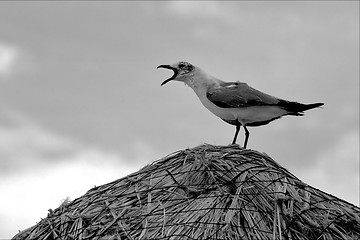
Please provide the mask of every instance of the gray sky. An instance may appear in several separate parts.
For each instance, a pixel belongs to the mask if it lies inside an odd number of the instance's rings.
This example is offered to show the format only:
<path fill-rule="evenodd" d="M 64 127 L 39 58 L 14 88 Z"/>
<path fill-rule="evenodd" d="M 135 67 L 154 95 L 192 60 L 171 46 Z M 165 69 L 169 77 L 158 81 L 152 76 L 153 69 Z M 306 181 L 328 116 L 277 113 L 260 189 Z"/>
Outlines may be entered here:
<path fill-rule="evenodd" d="M 309 111 L 302 117 L 285 117 L 266 126 L 250 129 L 249 148 L 264 152 L 305 182 L 359 206 L 359 1 L 237 2 L 188 2 L 184 1 L 158 2 L 84 2 L 41 2 L 0 2 L 0 191 L 3 196 L 0 200 L 0 238 L 11 237 L 18 231 L 33 225 L 46 215 L 49 208 L 56 208 L 67 195 L 73 199 L 82 195 L 90 188 L 122 177 L 172 152 L 204 143 L 226 145 L 231 142 L 235 129 L 206 110 L 191 89 L 177 82 L 160 87 L 161 82 L 171 76 L 171 72 L 155 69 L 159 64 L 171 64 L 181 60 L 187 61 L 225 81 L 242 81 L 262 91 L 281 98 L 307 103 L 324 102 L 324 108 Z M 238 143 L 243 143 L 243 132 L 239 133 Z"/>

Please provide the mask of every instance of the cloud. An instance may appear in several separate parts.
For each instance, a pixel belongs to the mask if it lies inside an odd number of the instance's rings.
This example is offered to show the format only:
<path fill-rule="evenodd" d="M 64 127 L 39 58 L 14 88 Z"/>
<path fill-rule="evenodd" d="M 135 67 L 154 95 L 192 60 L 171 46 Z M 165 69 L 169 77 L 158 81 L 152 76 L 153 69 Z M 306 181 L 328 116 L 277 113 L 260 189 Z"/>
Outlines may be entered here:
<path fill-rule="evenodd" d="M 179 21 L 180 27 L 179 31 L 183 32 L 183 34 L 189 34 L 197 38 L 217 38 L 222 36 L 222 32 L 224 32 L 227 26 L 233 26 L 238 20 L 238 15 L 234 8 L 234 4 L 224 3 L 220 1 L 170 1 L 165 4 L 163 9 L 164 13 L 170 16 L 172 21 L 175 16 Z"/>
<path fill-rule="evenodd" d="M 216 1 L 171 1 L 166 4 L 165 10 L 169 13 L 180 17 L 189 18 L 189 17 L 196 18 L 200 18 L 222 20 L 229 22 L 232 22 L 236 16 L 232 10 L 223 3 Z"/>
<path fill-rule="evenodd" d="M 1 43 L 0 44 L 0 78 L 6 78 L 12 75 L 13 74 L 16 61 L 18 59 L 19 55 L 19 50 L 15 47 Z"/>
<path fill-rule="evenodd" d="M 327 149 L 322 153 L 319 156 L 305 171 L 298 174 L 298 175 L 302 180 L 311 185 L 322 190 L 359 206 L 359 191 L 360 187 L 359 180 L 359 137 L 358 130 L 355 130 L 343 135 L 332 148 Z"/>
<path fill-rule="evenodd" d="M 42 166 L 37 168 L 32 171 L 5 178 L 0 176 L 0 191 L 3 196 L 7 196 L 0 199 L 0 204 L 1 208 L 0 215 L 0 238 L 9 238 L 13 236 L 19 231 L 34 225 L 47 215 L 47 210 L 51 208 L 54 209 L 58 207 L 63 199 L 68 197 L 72 200 L 80 196 L 93 187 L 113 181 L 139 169 L 137 166 L 124 165 L 124 159 L 120 156 L 93 149 L 88 149 L 60 159 L 58 163 L 54 164 L 51 168 Z"/>
<path fill-rule="evenodd" d="M 59 134 L 56 134 L 40 126 L 30 119 L 19 113 L 12 111 L 7 111 L 5 112 L 0 112 L 0 145 L 2 146 L 0 149 L 0 174 L 10 174 L 15 171 L 21 171 L 32 167 L 57 161 L 59 157 L 68 155 L 80 148 L 82 145 L 74 141 Z"/>
<path fill-rule="evenodd" d="M 168 10 L 173 13 L 185 16 L 207 17 L 217 17 L 219 14 L 219 2 L 208 2 L 188 1 L 170 1 L 167 6 L 167 10 Z"/>
<path fill-rule="evenodd" d="M 133 161 L 131 165 L 124 157 L 118 154 L 81 144 L 71 139 L 46 129 L 24 115 L 12 111 L 0 112 L 0 191 L 2 195 L 7 197 L 0 198 L 0 238 L 9 238 L 14 236 L 17 232 L 33 225 L 46 215 L 48 209 L 58 207 L 63 199 L 69 196 L 72 200 L 80 196 L 93 187 L 113 181 L 139 169 L 144 161 Z M 147 158 L 143 156 L 136 156 Z"/>

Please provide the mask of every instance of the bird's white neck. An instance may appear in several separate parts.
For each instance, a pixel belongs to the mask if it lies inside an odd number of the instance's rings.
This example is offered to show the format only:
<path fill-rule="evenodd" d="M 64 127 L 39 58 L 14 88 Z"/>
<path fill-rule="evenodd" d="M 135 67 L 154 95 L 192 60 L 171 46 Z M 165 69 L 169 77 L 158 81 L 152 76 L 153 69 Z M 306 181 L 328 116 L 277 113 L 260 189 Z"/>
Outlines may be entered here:
<path fill-rule="evenodd" d="M 187 78 L 184 82 L 187 85 L 193 89 L 197 95 L 201 95 L 205 93 L 206 95 L 206 91 L 210 88 L 213 88 L 217 86 L 219 86 L 222 81 L 210 75 L 209 75 L 200 69 L 197 69 L 198 72 L 199 73 Z"/>

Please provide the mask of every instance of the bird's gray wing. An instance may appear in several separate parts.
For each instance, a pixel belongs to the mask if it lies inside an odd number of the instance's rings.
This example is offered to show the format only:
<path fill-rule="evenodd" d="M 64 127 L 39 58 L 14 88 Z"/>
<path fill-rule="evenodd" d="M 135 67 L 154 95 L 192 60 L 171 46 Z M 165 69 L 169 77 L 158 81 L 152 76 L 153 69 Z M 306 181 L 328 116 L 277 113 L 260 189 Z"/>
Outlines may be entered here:
<path fill-rule="evenodd" d="M 231 82 L 229 83 L 223 83 L 221 86 L 209 89 L 207 92 L 207 98 L 213 103 L 219 107 L 226 108 L 237 108 L 254 106 L 267 105 L 276 105 L 279 103 L 279 99 L 270 95 L 264 93 L 253 88 L 249 86 L 245 83 L 237 82 Z"/>

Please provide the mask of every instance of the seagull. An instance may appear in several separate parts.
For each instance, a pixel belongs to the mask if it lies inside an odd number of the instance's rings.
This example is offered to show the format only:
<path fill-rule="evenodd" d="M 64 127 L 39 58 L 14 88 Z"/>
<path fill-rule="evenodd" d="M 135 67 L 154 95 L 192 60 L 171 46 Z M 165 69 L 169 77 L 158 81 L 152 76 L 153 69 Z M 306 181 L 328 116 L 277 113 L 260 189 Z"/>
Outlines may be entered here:
<path fill-rule="evenodd" d="M 251 127 L 265 125 L 286 115 L 302 116 L 304 111 L 322 106 L 325 103 L 320 103 L 304 104 L 292 101 L 285 100 L 272 96 L 250 87 L 247 83 L 239 82 L 225 82 L 208 74 L 201 69 L 187 62 L 182 61 L 175 64 L 169 65 L 161 65 L 156 68 L 163 68 L 172 70 L 175 73 L 170 78 L 161 83 L 162 86 L 170 81 L 178 81 L 183 82 L 187 85 L 192 88 L 204 106 L 215 115 L 231 125 L 235 125 L 236 129 L 232 144 L 236 144 L 237 137 L 241 126 L 245 129 L 245 139 L 243 147 L 246 149 L 249 137 L 249 132 L 247 127 Z"/>

